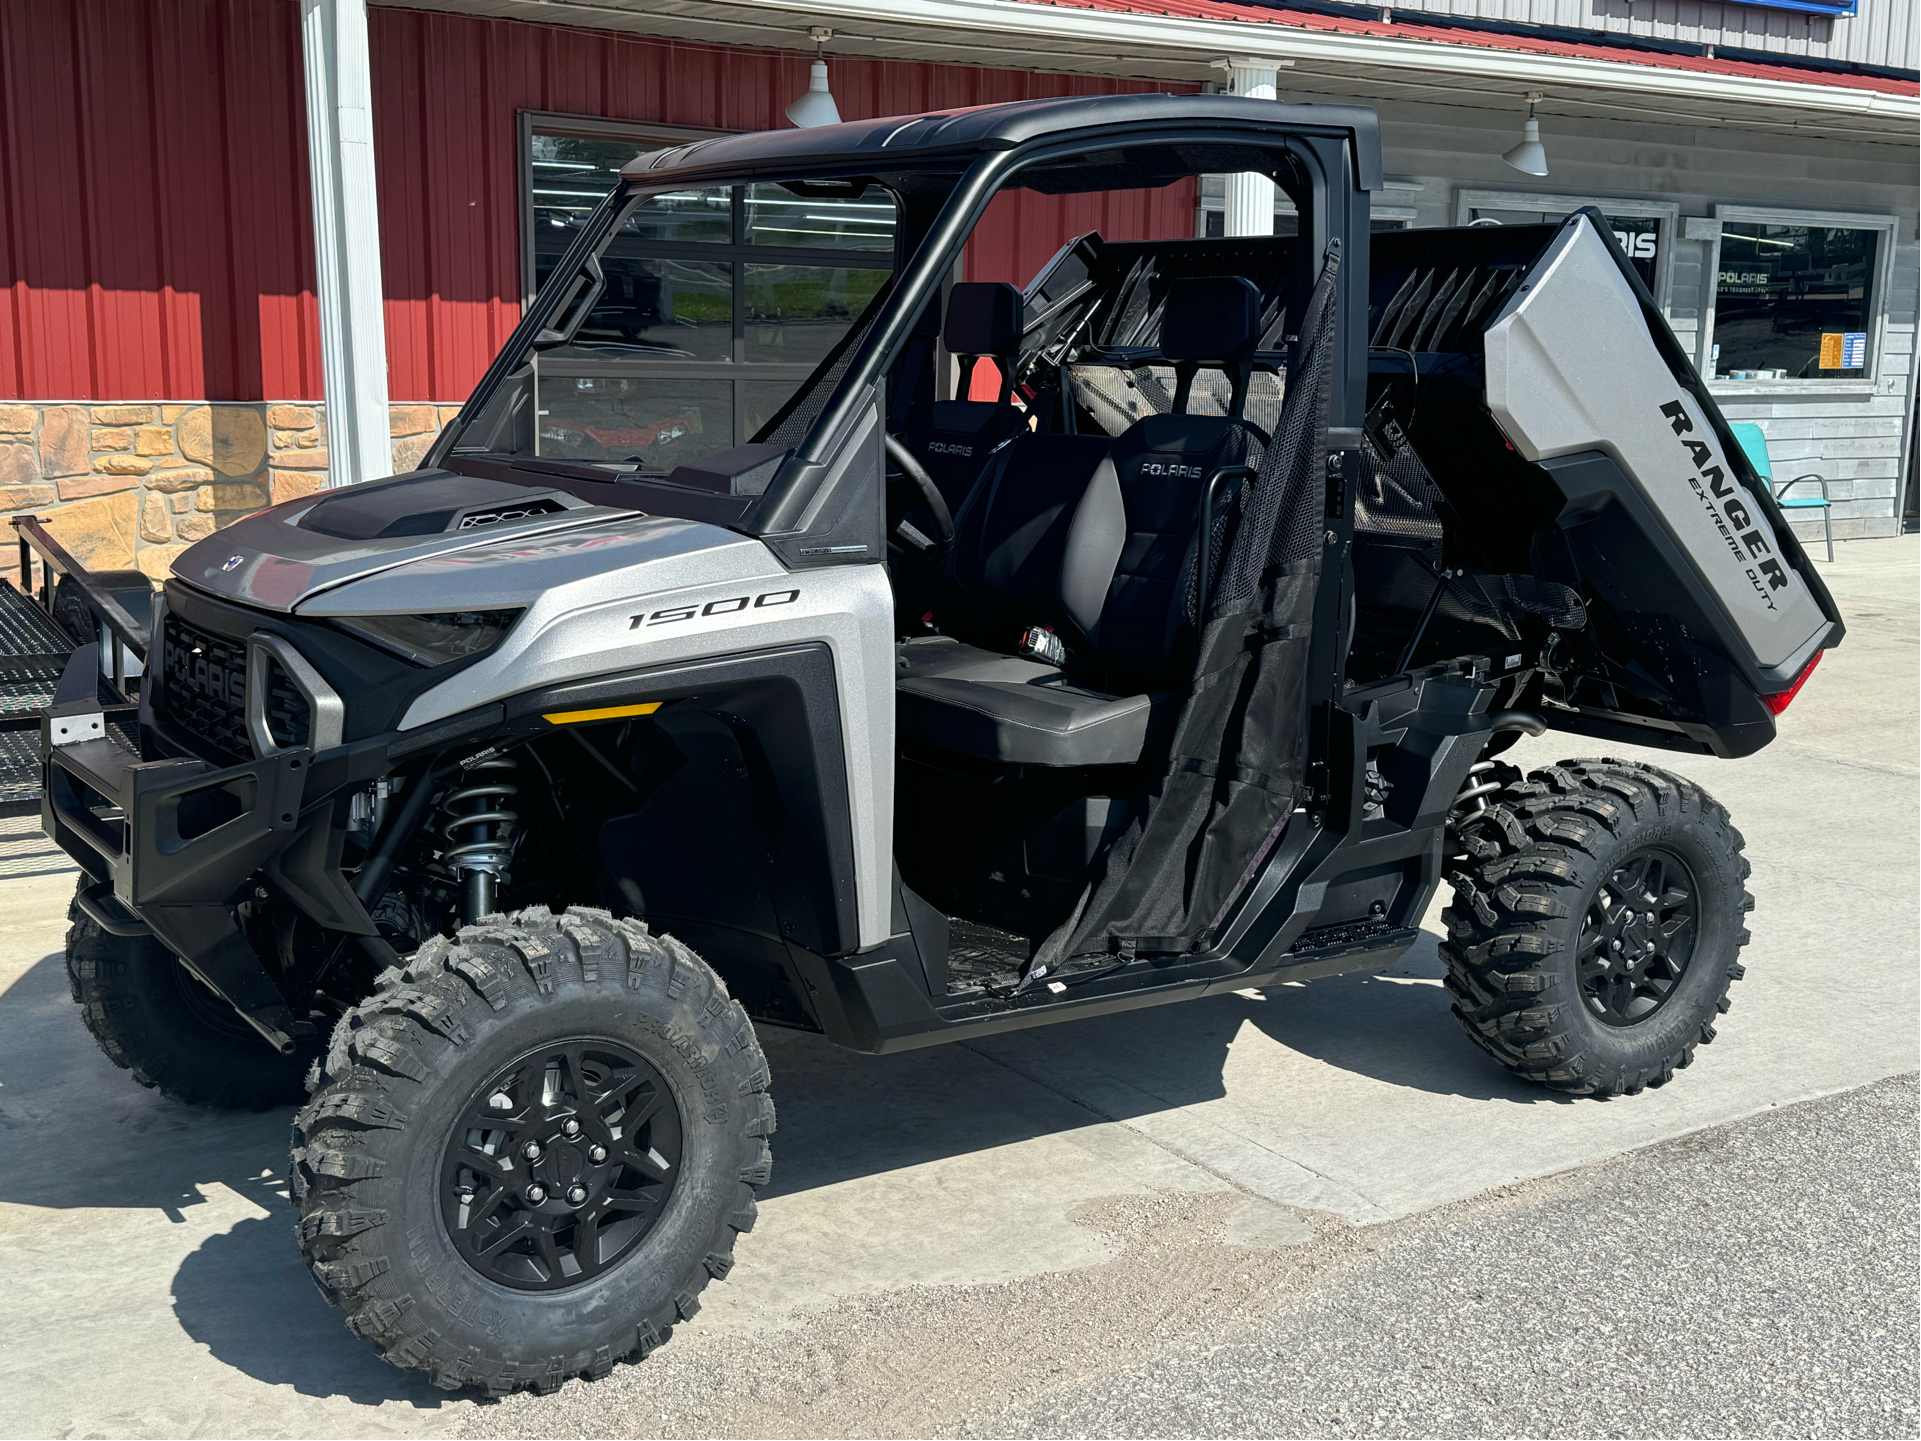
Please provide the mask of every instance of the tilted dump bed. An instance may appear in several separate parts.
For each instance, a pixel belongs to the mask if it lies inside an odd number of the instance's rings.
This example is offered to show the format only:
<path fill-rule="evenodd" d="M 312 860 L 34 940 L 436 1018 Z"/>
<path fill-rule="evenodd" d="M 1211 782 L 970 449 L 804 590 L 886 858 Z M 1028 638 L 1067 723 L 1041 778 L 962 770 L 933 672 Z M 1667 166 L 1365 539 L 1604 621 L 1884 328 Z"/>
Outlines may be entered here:
<path fill-rule="evenodd" d="M 1572 587 L 1586 604 L 1587 624 L 1557 640 L 1544 662 L 1543 712 L 1558 729 L 1726 756 L 1751 753 L 1773 737 L 1773 712 L 1823 648 L 1839 643 L 1844 628 L 1831 598 L 1653 302 L 1597 215 L 1585 210 L 1556 225 L 1386 232 L 1370 237 L 1368 451 L 1376 474 L 1357 499 L 1356 572 L 1360 606 L 1401 604 L 1373 547 L 1430 546 L 1442 565 Z M 1064 248 L 1029 288 L 1028 357 L 1041 363 L 1071 356 L 1091 414 L 1112 400 L 1154 406 L 1152 379 L 1121 381 L 1138 399 L 1090 377 L 1151 365 L 1168 285 L 1185 275 L 1244 274 L 1262 290 L 1265 327 L 1248 414 L 1278 413 L 1290 331 L 1301 300 L 1293 237 L 1111 243 L 1089 235 Z"/>

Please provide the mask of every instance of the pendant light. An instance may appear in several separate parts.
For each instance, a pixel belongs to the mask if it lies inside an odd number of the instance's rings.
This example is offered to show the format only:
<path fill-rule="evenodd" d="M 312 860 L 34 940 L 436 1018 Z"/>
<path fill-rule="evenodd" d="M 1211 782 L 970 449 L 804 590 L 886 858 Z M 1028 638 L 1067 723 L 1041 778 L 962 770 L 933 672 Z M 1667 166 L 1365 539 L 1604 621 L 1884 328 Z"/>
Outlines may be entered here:
<path fill-rule="evenodd" d="M 1540 138 L 1539 124 L 1535 116 L 1535 107 L 1544 97 L 1538 93 L 1528 93 L 1529 114 L 1524 124 L 1521 142 L 1502 154 L 1502 159 L 1510 166 L 1523 173 L 1534 176 L 1545 176 L 1549 173 L 1546 154 Z"/>
<path fill-rule="evenodd" d="M 832 30 L 825 27 L 811 27 L 809 35 L 816 45 L 816 56 L 812 63 L 808 89 L 786 108 L 784 115 L 796 127 L 803 128 L 840 123 L 841 117 L 829 87 L 828 70 L 821 48 L 832 35 Z"/>

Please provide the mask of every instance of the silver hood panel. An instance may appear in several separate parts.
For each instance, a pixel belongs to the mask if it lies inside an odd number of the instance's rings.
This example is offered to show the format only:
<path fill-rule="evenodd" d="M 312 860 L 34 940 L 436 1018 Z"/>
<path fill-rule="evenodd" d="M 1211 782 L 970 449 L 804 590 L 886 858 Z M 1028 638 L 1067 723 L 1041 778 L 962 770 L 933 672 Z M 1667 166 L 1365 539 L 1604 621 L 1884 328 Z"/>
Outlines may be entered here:
<path fill-rule="evenodd" d="M 321 502 L 369 488 L 356 486 L 300 498 L 245 517 L 186 549 L 174 562 L 172 574 L 194 587 L 225 600 L 265 610 L 289 612 L 328 590 L 411 562 L 492 546 L 507 538 L 529 538 L 636 519 L 634 511 L 593 506 L 574 497 L 551 492 L 527 490 L 523 494 L 559 505 L 553 513 L 431 534 L 379 536 L 356 540 L 304 528 L 300 523 Z M 476 481 L 476 492 L 495 483 Z"/>
<path fill-rule="evenodd" d="M 593 511 L 594 522 L 515 536 L 487 535 L 484 542 L 419 557 L 400 557 L 384 568 L 340 584 L 299 604 L 299 614 L 316 617 L 523 608 L 562 588 L 613 597 L 640 596 L 660 587 L 782 572 L 762 543 L 701 522 L 623 512 Z"/>

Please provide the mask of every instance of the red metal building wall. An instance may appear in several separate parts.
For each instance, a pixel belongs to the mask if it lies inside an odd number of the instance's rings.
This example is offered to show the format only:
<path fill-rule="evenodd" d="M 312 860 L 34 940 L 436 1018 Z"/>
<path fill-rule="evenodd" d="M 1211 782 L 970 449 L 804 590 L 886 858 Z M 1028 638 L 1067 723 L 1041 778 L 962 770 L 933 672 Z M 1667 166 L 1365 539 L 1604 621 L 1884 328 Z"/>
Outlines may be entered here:
<path fill-rule="evenodd" d="M 297 4 L 277 0 L 36 0 L 0 7 L 0 396 L 31 399 L 300 398 L 320 392 Z"/>
<path fill-rule="evenodd" d="M 0 397 L 26 399 L 318 399 L 321 385 L 313 285 L 298 7 L 289 0 L 43 0 L 0 7 Z M 807 57 L 403 10 L 375 9 L 370 17 L 390 390 L 394 400 L 460 401 L 518 320 L 520 283 L 516 121 L 521 109 L 748 131 L 783 124 L 781 108 L 807 85 Z M 1125 197 L 1002 197 L 969 250 L 971 277 L 1023 281 L 1066 237 L 1094 227 L 1117 239 L 1191 234 L 1194 190 L 1189 183 Z M 1053 95 L 1151 89 L 1145 84 L 972 68 L 836 59 L 832 84 L 843 115 L 858 118 Z"/>

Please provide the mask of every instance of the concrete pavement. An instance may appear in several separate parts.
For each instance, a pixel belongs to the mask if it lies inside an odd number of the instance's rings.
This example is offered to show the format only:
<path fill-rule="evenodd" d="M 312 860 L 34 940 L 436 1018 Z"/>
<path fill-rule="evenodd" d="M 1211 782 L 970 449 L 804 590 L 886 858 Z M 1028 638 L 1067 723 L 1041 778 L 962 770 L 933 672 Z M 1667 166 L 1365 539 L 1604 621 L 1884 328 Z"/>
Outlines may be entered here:
<path fill-rule="evenodd" d="M 1389 975 L 1324 980 L 881 1059 L 845 1055 L 806 1035 L 766 1033 L 780 1115 L 774 1183 L 728 1283 L 713 1288 L 685 1343 L 792 1325 L 849 1296 L 881 1304 L 921 1286 L 977 1288 L 1099 1268 L 1133 1244 L 1090 1216 L 1213 1207 L 1220 1224 L 1276 1243 L 1331 1224 L 1382 1222 L 1916 1068 L 1918 543 L 1906 540 L 1849 544 L 1823 568 L 1851 631 L 1783 719 L 1780 741 L 1745 763 L 1641 754 L 1697 778 L 1733 811 L 1754 863 L 1754 943 L 1721 1038 L 1666 1090 L 1606 1105 L 1560 1099 L 1515 1083 L 1464 1040 L 1447 1011 L 1431 934 Z M 94 1050 L 67 995 L 59 954 L 70 875 L 35 873 L 31 839 L 0 845 L 0 888 L 0 1296 L 0 1434 L 426 1435 L 476 1423 L 470 1410 L 381 1363 L 329 1313 L 299 1269 L 284 1192 L 286 1119 L 188 1112 L 138 1089 Z M 1521 764 L 1624 748 L 1550 736 L 1519 751 Z M 647 1430 L 640 1414 L 611 1429 Z"/>
<path fill-rule="evenodd" d="M 1915 1383 L 1917 1226 L 1915 1077 L 1910 1076 L 1760 1115 L 1388 1223 L 1356 1228 L 1325 1218 L 1317 1233 L 1277 1235 L 1244 1224 L 1261 1202 L 1217 1192 L 1114 1198 L 1078 1213 L 1118 1254 L 1097 1266 L 975 1287 L 924 1287 L 848 1298 L 772 1332 L 686 1339 L 639 1367 L 546 1398 L 520 1397 L 464 1414 L 458 1431 L 472 1437 L 651 1435 L 669 1436 L 1914 1437 L 1921 1419 Z"/>

